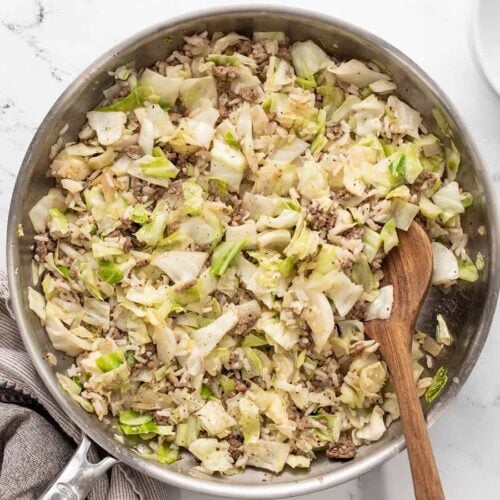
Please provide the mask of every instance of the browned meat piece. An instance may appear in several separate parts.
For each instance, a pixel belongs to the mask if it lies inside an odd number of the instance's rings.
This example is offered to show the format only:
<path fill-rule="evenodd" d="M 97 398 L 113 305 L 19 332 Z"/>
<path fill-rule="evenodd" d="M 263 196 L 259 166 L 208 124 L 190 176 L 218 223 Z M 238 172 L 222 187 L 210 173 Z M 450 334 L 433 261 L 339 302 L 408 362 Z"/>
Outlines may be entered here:
<path fill-rule="evenodd" d="M 177 180 L 173 182 L 172 182 L 168 188 L 167 189 L 167 193 L 173 195 L 181 195 L 183 191 L 182 190 L 182 180 Z"/>
<path fill-rule="evenodd" d="M 343 134 L 343 132 L 341 126 L 337 124 L 331 124 L 326 126 L 326 137 L 331 140 L 336 140 L 340 138 Z"/>
<path fill-rule="evenodd" d="M 236 438 L 232 437 L 228 439 L 229 447 L 229 453 L 233 459 L 234 460 L 236 461 L 241 455 L 241 448 L 243 444 L 241 440 L 240 440 Z"/>
<path fill-rule="evenodd" d="M 253 44 L 252 51 L 252 56 L 258 65 L 268 61 L 270 54 L 268 53 L 267 52 L 263 43 L 260 42 L 258 43 Z"/>
<path fill-rule="evenodd" d="M 46 241 L 41 241 L 37 240 L 35 248 L 35 259 L 38 261 L 43 261 L 48 254 L 54 252 L 56 247 L 55 241 L 50 238 L 47 233 L 44 234 L 49 239 Z"/>
<path fill-rule="evenodd" d="M 355 227 L 345 232 L 343 235 L 346 239 L 360 239 L 363 235 L 364 229 L 361 227 Z"/>
<path fill-rule="evenodd" d="M 155 412 L 154 417 L 155 422 L 159 425 L 172 425 L 173 423 L 169 416 L 159 415 L 158 412 Z"/>
<path fill-rule="evenodd" d="M 237 79 L 239 76 L 239 72 L 238 68 L 231 66 L 215 66 L 213 69 L 213 73 L 215 77 L 223 81 L 231 81 Z"/>
<path fill-rule="evenodd" d="M 233 212 L 231 215 L 230 226 L 237 226 L 241 225 L 246 217 L 247 217 L 248 213 L 243 207 L 241 199 L 235 196 L 231 200 L 233 207 Z"/>
<path fill-rule="evenodd" d="M 429 171 L 423 170 L 413 184 L 413 188 L 418 191 L 424 191 L 432 187 L 436 181 L 436 175 Z"/>
<path fill-rule="evenodd" d="M 246 101 L 251 101 L 255 100 L 257 96 L 257 92 L 256 88 L 252 87 L 248 87 L 250 88 L 245 88 L 240 90 L 240 96 Z"/>
<path fill-rule="evenodd" d="M 246 56 L 249 56 L 252 52 L 252 42 L 249 40 L 241 40 L 234 45 L 233 46 L 234 52 L 236 52 Z"/>
<path fill-rule="evenodd" d="M 247 391 L 248 389 L 248 387 L 243 382 L 239 381 L 237 381 L 235 385 L 235 390 L 238 392 L 243 393 Z"/>
<path fill-rule="evenodd" d="M 308 203 L 306 207 L 307 214 L 306 216 L 306 220 L 308 224 L 313 230 L 318 231 L 325 237 L 330 229 L 334 227 L 337 217 L 335 211 L 326 211 L 321 208 L 317 203 L 313 201 Z"/>
<path fill-rule="evenodd" d="M 351 310 L 348 314 L 348 316 L 352 319 L 363 320 L 365 316 L 367 305 L 366 301 L 361 300 L 357 302 L 356 302 Z"/>
<path fill-rule="evenodd" d="M 330 459 L 335 460 L 350 460 L 356 457 L 356 449 L 351 439 L 343 437 L 336 443 L 332 443 L 329 447 L 326 452 L 326 456 Z"/>
<path fill-rule="evenodd" d="M 278 52 L 278 57 L 279 57 L 289 62 L 291 61 L 291 53 L 290 48 L 286 47 L 280 47 L 279 51 Z"/>
<path fill-rule="evenodd" d="M 234 334 L 238 336 L 243 334 L 247 332 L 255 323 L 257 319 L 253 316 L 250 315 L 246 317 L 241 319 L 235 327 L 234 330 Z"/>
<path fill-rule="evenodd" d="M 332 199 L 340 202 L 350 200 L 348 199 L 352 198 L 352 194 L 348 191 L 344 189 L 337 191 L 331 191 L 331 195 Z"/>
<path fill-rule="evenodd" d="M 149 201 L 151 200 L 156 201 L 162 198 L 165 191 L 165 188 L 151 184 L 141 179 L 133 177 L 131 181 L 131 185 L 133 194 L 136 199 L 141 202 Z"/>
<path fill-rule="evenodd" d="M 143 156 L 143 152 L 142 147 L 136 144 L 133 144 L 128 146 L 125 149 L 126 154 L 131 158 L 134 159 L 138 159 Z"/>

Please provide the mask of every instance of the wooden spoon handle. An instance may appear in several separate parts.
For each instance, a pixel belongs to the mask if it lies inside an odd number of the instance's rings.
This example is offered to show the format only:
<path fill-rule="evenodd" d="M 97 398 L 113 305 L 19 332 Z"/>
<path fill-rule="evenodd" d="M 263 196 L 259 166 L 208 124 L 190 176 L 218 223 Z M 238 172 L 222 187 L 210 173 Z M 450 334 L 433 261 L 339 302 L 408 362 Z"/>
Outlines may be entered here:
<path fill-rule="evenodd" d="M 393 352 L 391 356 L 386 356 L 393 378 L 398 377 L 394 382 L 398 399 L 402 423 L 411 469 L 416 500 L 444 500 L 445 498 L 429 438 L 422 408 L 415 385 L 412 366 L 411 354 L 405 344 L 396 341 L 393 346 L 398 352 Z"/>

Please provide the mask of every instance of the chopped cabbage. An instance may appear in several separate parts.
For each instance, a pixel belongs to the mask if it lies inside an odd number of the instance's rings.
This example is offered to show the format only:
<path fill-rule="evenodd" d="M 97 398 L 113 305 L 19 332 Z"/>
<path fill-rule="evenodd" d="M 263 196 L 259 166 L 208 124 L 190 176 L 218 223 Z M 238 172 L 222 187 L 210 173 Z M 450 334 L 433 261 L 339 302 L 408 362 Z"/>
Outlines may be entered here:
<path fill-rule="evenodd" d="M 226 437 L 230 432 L 230 428 L 236 424 L 235 419 L 228 414 L 220 402 L 214 401 L 208 401 L 197 413 L 200 423 L 201 428 L 206 431 L 208 436 L 215 436 L 221 438 Z"/>
<path fill-rule="evenodd" d="M 437 316 L 437 323 L 435 335 L 436 341 L 440 344 L 448 346 L 452 344 L 453 340 L 452 336 L 445 321 L 444 317 L 439 313 Z"/>
<path fill-rule="evenodd" d="M 459 268 L 457 259 L 453 252 L 447 248 L 442 244 L 438 242 L 432 242 L 431 245 L 433 256 L 433 267 L 432 284 L 435 285 L 449 284 L 459 277 Z"/>
<path fill-rule="evenodd" d="M 211 76 L 203 76 L 205 77 L 193 78 L 189 78 L 182 81 L 180 87 L 180 97 L 183 104 L 189 111 L 200 107 L 204 100 L 209 100 L 213 106 L 217 106 L 217 88 L 215 79 Z"/>
<path fill-rule="evenodd" d="M 384 412 L 379 406 L 375 406 L 372 411 L 369 420 L 368 424 L 361 429 L 353 431 L 353 434 L 356 439 L 362 441 L 378 441 L 382 437 L 386 430 L 383 417 L 384 416 Z"/>
<path fill-rule="evenodd" d="M 239 402 L 239 406 L 240 416 L 239 423 L 242 429 L 245 444 L 258 442 L 260 435 L 260 424 L 259 409 L 257 405 L 247 397 L 242 397 Z"/>
<path fill-rule="evenodd" d="M 198 438 L 189 445 L 189 451 L 197 458 L 201 461 L 204 468 L 211 472 L 227 472 L 233 467 L 233 461 L 229 452 L 229 444 L 225 441 L 219 441 L 213 438 Z"/>
<path fill-rule="evenodd" d="M 153 265 L 158 267 L 170 277 L 175 283 L 193 280 L 198 277 L 208 257 L 208 253 L 204 252 L 196 252 L 168 251 L 157 256 L 151 263 Z"/>
<path fill-rule="evenodd" d="M 150 87 L 156 95 L 158 95 L 160 104 L 165 105 L 173 106 L 175 103 L 179 94 L 180 89 L 183 82 L 183 78 L 177 77 L 166 77 L 155 71 L 146 68 L 141 76 L 140 81 L 142 85 Z"/>
<path fill-rule="evenodd" d="M 292 61 L 296 74 L 300 77 L 306 79 L 312 79 L 319 70 L 327 66 L 330 62 L 328 55 L 317 45 L 312 40 L 308 40 L 304 42 L 297 42 L 292 46 L 291 53 Z"/>
<path fill-rule="evenodd" d="M 390 318 L 391 313 L 394 299 L 393 294 L 393 285 L 388 285 L 381 288 L 380 289 L 375 299 L 371 302 L 367 308 L 365 318 L 366 320 L 381 319 L 385 320 Z"/>
<path fill-rule="evenodd" d="M 211 162 L 210 175 L 226 182 L 230 190 L 234 191 L 238 191 L 241 182 L 243 178 L 243 174 L 247 166 L 246 159 L 242 152 L 235 149 L 220 140 L 215 139 L 211 151 Z"/>
<path fill-rule="evenodd" d="M 419 128 L 422 122 L 421 114 L 395 96 L 389 96 L 387 103 L 394 114 L 395 120 L 392 127 L 395 133 L 408 135 L 414 138 L 419 138 Z"/>
<path fill-rule="evenodd" d="M 354 59 L 342 63 L 337 67 L 331 70 L 334 75 L 340 80 L 354 85 L 359 88 L 362 88 L 381 80 L 386 81 L 390 80 L 389 76 L 385 74 L 372 70 L 359 60 Z"/>
<path fill-rule="evenodd" d="M 208 355 L 228 332 L 238 323 L 238 316 L 234 310 L 230 309 L 217 318 L 217 319 L 205 327 L 197 330 L 193 333 L 192 337 L 199 349 L 202 356 Z"/>
<path fill-rule="evenodd" d="M 227 269 L 233 260 L 247 243 L 246 238 L 235 242 L 231 241 L 226 241 L 220 244 L 214 251 L 212 259 L 211 271 L 213 275 L 220 276 L 225 273 Z"/>
<path fill-rule="evenodd" d="M 290 445 L 274 441 L 265 441 L 261 439 L 255 442 L 245 444 L 244 448 L 247 459 L 247 463 L 252 466 L 265 469 L 277 473 L 282 471 L 288 458 L 290 451 Z"/>
<path fill-rule="evenodd" d="M 55 188 L 50 190 L 48 194 L 44 196 L 33 206 L 29 212 L 29 217 L 35 231 L 39 233 L 46 231 L 49 220 L 50 212 L 51 209 L 65 210 L 65 198 L 61 191 Z"/>
<path fill-rule="evenodd" d="M 118 141 L 122 136 L 124 130 L 124 126 L 127 120 L 127 115 L 121 111 L 106 112 L 100 111 L 93 111 L 86 114 L 90 127 L 96 131 L 99 142 L 103 145 L 110 145 Z"/>

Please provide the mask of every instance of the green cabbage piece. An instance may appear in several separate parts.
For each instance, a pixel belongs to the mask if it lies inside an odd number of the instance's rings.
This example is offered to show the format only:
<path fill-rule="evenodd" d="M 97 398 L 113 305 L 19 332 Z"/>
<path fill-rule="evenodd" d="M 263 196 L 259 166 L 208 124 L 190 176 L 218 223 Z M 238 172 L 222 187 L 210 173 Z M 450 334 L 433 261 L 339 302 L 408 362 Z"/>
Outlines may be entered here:
<path fill-rule="evenodd" d="M 143 176 L 161 179 L 168 179 L 175 178 L 180 170 L 164 155 L 160 148 L 154 148 L 153 155 L 149 157 L 147 156 L 139 160 L 139 166 Z"/>
<path fill-rule="evenodd" d="M 124 424 L 131 426 L 137 426 L 145 424 L 151 422 L 154 418 L 150 415 L 145 413 L 141 414 L 132 410 L 121 410 L 119 413 L 119 423 Z"/>
<path fill-rule="evenodd" d="M 170 446 L 170 445 L 163 443 L 158 446 L 157 453 L 155 459 L 159 462 L 163 464 L 171 464 L 176 462 L 179 458 L 179 450 Z"/>
<path fill-rule="evenodd" d="M 290 452 L 290 444 L 286 443 L 282 443 L 275 441 L 261 440 L 245 444 L 244 449 L 247 459 L 247 464 L 255 467 L 262 468 L 277 473 L 281 472 L 285 465 Z"/>
<path fill-rule="evenodd" d="M 457 214 L 462 214 L 465 210 L 463 205 L 458 183 L 453 181 L 448 184 L 433 194 L 432 200 L 442 211 L 440 217 L 443 222 L 446 222 Z"/>
<path fill-rule="evenodd" d="M 168 207 L 160 201 L 155 208 L 150 222 L 143 225 L 135 234 L 136 238 L 149 246 L 154 246 L 159 243 L 163 236 L 168 220 Z"/>
<path fill-rule="evenodd" d="M 452 345 L 453 339 L 448 327 L 444 318 L 441 314 L 437 314 L 437 322 L 435 336 L 436 341 L 440 344 L 448 346 Z"/>
<path fill-rule="evenodd" d="M 242 397 L 239 402 L 239 407 L 240 413 L 239 424 L 242 430 L 245 444 L 258 442 L 260 435 L 260 425 L 259 408 L 249 397 Z"/>
<path fill-rule="evenodd" d="M 99 278 L 106 282 L 110 284 L 114 284 L 122 280 L 124 276 L 123 274 L 117 265 L 111 261 L 106 260 L 102 260 L 99 262 L 98 273 Z"/>
<path fill-rule="evenodd" d="M 436 205 L 426 197 L 422 195 L 419 201 L 420 213 L 429 220 L 434 221 L 440 216 L 442 212 L 441 208 Z"/>
<path fill-rule="evenodd" d="M 184 79 L 180 77 L 167 77 L 160 74 L 147 68 L 146 68 L 142 74 L 139 81 L 139 85 L 144 88 L 149 88 L 158 96 L 160 105 L 163 107 L 169 107 L 174 105 L 177 99 L 181 85 Z"/>
<path fill-rule="evenodd" d="M 158 267 L 172 279 L 176 283 L 193 280 L 198 277 L 208 257 L 208 252 L 189 252 L 191 251 L 182 252 L 174 250 L 160 254 L 151 261 L 151 265 Z"/>
<path fill-rule="evenodd" d="M 446 367 L 440 367 L 435 374 L 432 379 L 431 385 L 427 389 L 425 393 L 425 398 L 428 403 L 432 403 L 438 396 L 441 392 L 445 386 L 448 380 L 448 373 Z"/>
<path fill-rule="evenodd" d="M 354 85 L 359 88 L 365 87 L 372 83 L 381 80 L 391 80 L 388 75 L 373 70 L 357 59 L 353 59 L 342 63 L 331 72 L 340 80 Z"/>
<path fill-rule="evenodd" d="M 235 149 L 242 151 L 242 146 L 239 140 L 235 137 L 233 133 L 229 131 L 224 136 L 224 141 L 230 146 Z"/>
<path fill-rule="evenodd" d="M 460 164 L 460 154 L 453 141 L 451 144 L 451 148 L 445 148 L 445 154 L 447 173 L 448 179 L 452 181 L 456 179 L 456 175 L 457 175 Z"/>
<path fill-rule="evenodd" d="M 229 241 L 221 243 L 214 251 L 212 257 L 212 263 L 210 269 L 211 273 L 217 276 L 222 276 L 226 271 L 233 260 L 247 243 L 246 239 L 235 242 Z"/>
<path fill-rule="evenodd" d="M 71 398 L 82 406 L 83 409 L 89 413 L 94 413 L 94 408 L 92 403 L 80 395 L 82 391 L 82 387 L 72 379 L 59 373 L 55 373 L 58 381 L 64 390 L 68 393 Z"/>
<path fill-rule="evenodd" d="M 392 213 L 393 219 L 395 223 L 395 227 L 402 230 L 407 231 L 411 225 L 412 221 L 420 211 L 420 207 L 417 205 L 409 203 L 399 198 L 392 199 Z"/>
<path fill-rule="evenodd" d="M 364 246 L 363 251 L 367 258 L 370 263 L 374 260 L 379 250 L 382 243 L 382 239 L 380 235 L 376 232 L 369 228 L 365 228 L 362 239 Z"/>
<path fill-rule="evenodd" d="M 29 217 L 34 228 L 37 233 L 41 233 L 46 231 L 51 209 L 59 209 L 60 211 L 65 210 L 66 206 L 65 201 L 65 197 L 59 189 L 50 189 L 48 194 L 41 198 L 33 207 L 29 212 Z"/>
<path fill-rule="evenodd" d="M 266 75 L 266 80 L 264 84 L 264 90 L 267 92 L 273 92 L 280 91 L 285 86 L 292 84 L 294 80 L 294 72 L 292 66 L 285 60 L 275 56 L 271 56 L 269 59 L 269 63 Z"/>
<path fill-rule="evenodd" d="M 285 324 L 270 311 L 262 313 L 255 326 L 256 329 L 265 333 L 266 338 L 271 344 L 279 346 L 286 350 L 292 349 L 299 340 L 299 334 L 298 330 L 289 327 L 285 327 Z"/>
<path fill-rule="evenodd" d="M 432 284 L 437 285 L 448 284 L 459 278 L 459 268 L 457 259 L 453 252 L 447 248 L 442 244 L 438 242 L 432 242 L 431 247 L 433 255 L 433 267 Z"/>
<path fill-rule="evenodd" d="M 284 253 L 289 257 L 295 257 L 301 260 L 316 252 L 319 244 L 319 234 L 315 231 L 313 231 L 307 227 L 304 218 L 301 216 L 297 224 L 291 240 L 288 246 L 284 249 Z"/>
<path fill-rule="evenodd" d="M 200 431 L 198 418 L 194 416 L 190 416 L 185 420 L 179 423 L 176 428 L 175 444 L 178 446 L 188 448 L 198 437 Z"/>
<path fill-rule="evenodd" d="M 459 275 L 458 274 L 459 279 L 469 282 L 474 282 L 478 280 L 479 276 L 478 269 L 474 263 L 467 254 L 464 259 L 458 259 Z"/>
<path fill-rule="evenodd" d="M 194 181 L 185 181 L 182 183 L 182 187 L 184 202 L 182 208 L 183 213 L 191 215 L 196 215 L 200 214 L 202 208 L 205 201 L 203 195 L 204 192 L 202 187 Z"/>
<path fill-rule="evenodd" d="M 238 67 L 241 65 L 240 60 L 237 56 L 233 55 L 212 54 L 207 57 L 207 61 L 212 62 L 219 66 L 231 66 Z"/>
<path fill-rule="evenodd" d="M 99 357 L 96 360 L 96 365 L 104 372 L 108 372 L 113 370 L 119 367 L 124 361 L 124 356 L 122 351 L 114 351 Z"/>
<path fill-rule="evenodd" d="M 197 413 L 201 428 L 207 432 L 208 436 L 214 436 L 222 438 L 227 436 L 230 432 L 230 429 L 236 425 L 236 420 L 228 413 L 226 411 L 221 402 L 212 400 L 207 402 Z"/>
<path fill-rule="evenodd" d="M 194 456 L 200 460 L 204 468 L 212 472 L 228 472 L 233 466 L 233 461 L 229 452 L 229 444 L 225 441 L 219 441 L 214 438 L 200 438 L 193 441 L 189 446 L 189 450 Z"/>
<path fill-rule="evenodd" d="M 391 249 L 398 245 L 398 237 L 396 229 L 396 221 L 392 218 L 386 222 L 381 231 L 380 236 L 383 242 L 384 250 L 385 254 L 389 253 Z"/>
<path fill-rule="evenodd" d="M 32 288 L 28 286 L 28 298 L 29 308 L 39 317 L 42 322 L 44 322 L 46 318 L 46 303 L 45 299 L 43 295 Z"/>
<path fill-rule="evenodd" d="M 237 191 L 243 178 L 243 174 L 247 165 L 246 159 L 243 153 L 239 150 L 215 138 L 211 152 L 211 162 L 210 175 L 227 182 L 228 188 L 233 191 Z"/>
<path fill-rule="evenodd" d="M 291 51 L 292 62 L 296 73 L 299 77 L 306 79 L 313 79 L 314 75 L 321 69 L 325 67 L 330 63 L 330 59 L 326 53 L 317 45 L 312 40 L 308 40 L 304 42 L 297 42 L 292 46 Z"/>
<path fill-rule="evenodd" d="M 215 78 L 212 76 L 206 76 L 202 77 L 185 79 L 180 86 L 180 97 L 183 104 L 187 110 L 192 110 L 201 106 L 204 101 L 209 100 L 214 107 L 217 103 L 217 88 Z"/>
<path fill-rule="evenodd" d="M 136 85 L 129 95 L 114 103 L 109 105 L 96 108 L 96 111 L 103 112 L 129 112 L 144 106 L 145 101 L 152 99 L 154 95 L 152 89 L 149 85 Z"/>

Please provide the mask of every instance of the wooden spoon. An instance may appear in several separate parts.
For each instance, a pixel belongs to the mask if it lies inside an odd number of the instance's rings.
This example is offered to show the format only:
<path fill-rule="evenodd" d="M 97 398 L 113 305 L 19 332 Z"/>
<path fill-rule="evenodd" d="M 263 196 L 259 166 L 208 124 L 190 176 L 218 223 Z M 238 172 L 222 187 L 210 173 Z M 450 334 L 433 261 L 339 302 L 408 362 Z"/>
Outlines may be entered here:
<path fill-rule="evenodd" d="M 427 430 L 425 420 L 415 384 L 412 365 L 411 346 L 416 320 L 430 284 L 433 264 L 431 246 L 425 231 L 414 221 L 408 231 L 399 233 L 399 245 L 390 252 L 384 264 L 384 281 L 394 286 L 394 302 L 391 317 L 387 320 L 372 320 L 365 323 L 366 335 L 379 343 L 381 353 L 387 364 L 393 379 L 400 410 L 402 424 L 412 473 L 415 496 L 417 500 L 440 500 L 445 498 Z"/>

